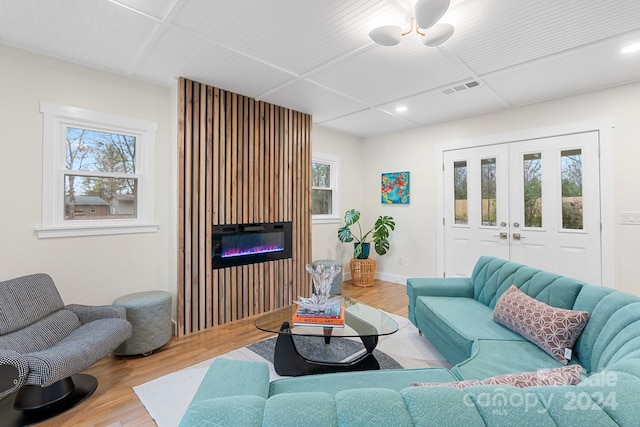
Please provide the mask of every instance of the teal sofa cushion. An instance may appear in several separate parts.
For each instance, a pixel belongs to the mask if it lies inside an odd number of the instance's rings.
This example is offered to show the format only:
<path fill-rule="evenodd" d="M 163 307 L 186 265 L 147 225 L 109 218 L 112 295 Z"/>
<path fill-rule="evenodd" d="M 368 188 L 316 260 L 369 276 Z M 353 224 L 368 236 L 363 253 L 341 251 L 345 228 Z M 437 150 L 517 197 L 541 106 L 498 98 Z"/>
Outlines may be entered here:
<path fill-rule="evenodd" d="M 639 425 L 640 413 L 638 406 L 640 399 L 640 378 L 636 375 L 629 374 L 622 371 L 605 369 L 585 379 L 575 388 L 563 387 L 564 394 L 561 396 L 565 398 L 566 403 L 563 407 L 564 411 L 587 412 L 586 417 L 590 416 L 594 412 L 600 412 L 599 418 L 603 420 L 609 419 L 616 423 L 588 424 L 586 425 L 604 425 L 635 426 Z"/>
<path fill-rule="evenodd" d="M 532 387 L 527 389 L 528 392 L 536 394 L 539 401 L 544 402 L 544 407 L 539 410 L 548 413 L 557 426 L 581 426 L 616 427 L 627 425 L 633 426 L 635 423 L 619 423 L 615 421 L 625 417 L 616 416 L 616 409 L 609 405 L 613 403 L 610 398 L 605 398 L 608 392 L 600 388 L 596 390 L 578 386 L 554 386 L 551 393 L 548 387 Z M 602 392 L 602 398 L 599 397 Z"/>
<path fill-rule="evenodd" d="M 211 399 L 201 399 L 191 402 L 184 415 L 180 423 L 180 427 L 206 426 L 219 427 L 261 427 L 263 422 L 263 417 L 266 401 L 264 398 L 253 395 L 238 395 L 234 396 L 210 398 Z"/>
<path fill-rule="evenodd" d="M 401 394 L 393 390 L 382 388 L 367 388 L 363 389 L 354 389 L 342 391 L 336 394 L 335 398 L 338 417 L 339 426 L 362 427 L 408 427 L 413 426 L 412 419 L 407 409 Z"/>
<path fill-rule="evenodd" d="M 400 391 L 403 397 L 414 426 L 425 427 L 458 427 L 462 426 L 469 427 L 486 427 L 482 417 L 474 404 L 466 404 L 471 402 L 466 399 L 467 395 L 465 391 L 450 387 L 412 387 Z"/>
<path fill-rule="evenodd" d="M 443 368 L 422 368 L 420 369 L 408 369 L 350 372 L 329 375 L 321 374 L 275 380 L 270 385 L 270 396 L 286 393 L 312 392 L 320 390 L 327 393 L 334 394 L 346 390 L 360 388 L 385 388 L 399 391 L 409 386 L 414 382 L 446 382 L 459 380 L 452 372 Z"/>
<path fill-rule="evenodd" d="M 279 394 L 268 399 L 265 406 L 264 414 L 263 427 L 298 427 L 302 426 L 311 427 L 337 427 L 338 423 L 336 411 L 336 404 L 332 395 L 324 392 L 310 392 L 306 393 L 293 393 Z"/>
<path fill-rule="evenodd" d="M 525 339 L 515 332 L 497 323 L 492 320 L 493 309 L 471 298 L 451 297 L 418 297 L 416 304 L 416 325 L 432 342 L 451 364 L 455 364 L 463 361 L 471 357 L 473 344 L 477 339 L 510 340 L 520 341 Z"/>
<path fill-rule="evenodd" d="M 479 339 L 474 344 L 471 357 L 458 364 L 452 368 L 453 373 L 461 379 L 468 380 L 479 380 L 498 375 L 519 372 L 528 372 L 565 366 L 552 358 L 543 350 L 531 342 L 524 340 L 507 341 L 503 340 L 498 341 L 494 340 Z M 573 359 L 570 363 L 574 365 L 578 361 Z"/>

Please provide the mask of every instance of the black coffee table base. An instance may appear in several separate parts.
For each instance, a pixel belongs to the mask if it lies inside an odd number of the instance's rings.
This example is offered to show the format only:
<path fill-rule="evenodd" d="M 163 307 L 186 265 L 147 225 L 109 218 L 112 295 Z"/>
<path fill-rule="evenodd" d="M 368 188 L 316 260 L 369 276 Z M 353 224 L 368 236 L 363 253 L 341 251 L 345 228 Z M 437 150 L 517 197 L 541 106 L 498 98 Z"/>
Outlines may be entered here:
<path fill-rule="evenodd" d="M 370 336 L 360 336 L 366 350 L 362 356 L 347 362 L 330 362 L 316 361 L 305 358 L 300 354 L 295 346 L 288 322 L 283 322 L 281 329 L 275 344 L 274 363 L 275 372 L 282 376 L 298 376 L 325 373 L 370 370 L 376 370 L 380 369 L 380 365 L 373 355 L 373 351 L 377 345 L 378 339 L 378 335 Z M 332 328 L 324 328 L 324 337 L 326 345 L 330 343 L 331 333 Z"/>

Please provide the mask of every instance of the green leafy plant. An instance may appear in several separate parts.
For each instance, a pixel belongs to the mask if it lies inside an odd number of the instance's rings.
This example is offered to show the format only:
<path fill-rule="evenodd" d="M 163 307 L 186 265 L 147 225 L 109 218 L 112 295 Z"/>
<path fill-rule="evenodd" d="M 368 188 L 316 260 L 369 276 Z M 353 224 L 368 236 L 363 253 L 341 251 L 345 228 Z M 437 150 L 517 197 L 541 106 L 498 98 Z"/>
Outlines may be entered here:
<path fill-rule="evenodd" d="M 388 239 L 390 234 L 390 230 L 395 230 L 395 222 L 393 218 L 389 216 L 379 216 L 372 228 L 363 234 L 361 226 L 359 222 L 360 218 L 360 212 L 354 209 L 350 209 L 345 212 L 344 219 L 345 224 L 338 229 L 338 236 L 339 240 L 346 243 L 351 242 L 355 242 L 353 258 L 359 258 L 363 252 L 363 244 L 373 241 L 375 250 L 378 255 L 382 255 L 386 254 L 390 246 Z M 351 227 L 357 225 L 357 233 L 352 232 Z M 367 240 L 371 235 L 371 240 Z"/>

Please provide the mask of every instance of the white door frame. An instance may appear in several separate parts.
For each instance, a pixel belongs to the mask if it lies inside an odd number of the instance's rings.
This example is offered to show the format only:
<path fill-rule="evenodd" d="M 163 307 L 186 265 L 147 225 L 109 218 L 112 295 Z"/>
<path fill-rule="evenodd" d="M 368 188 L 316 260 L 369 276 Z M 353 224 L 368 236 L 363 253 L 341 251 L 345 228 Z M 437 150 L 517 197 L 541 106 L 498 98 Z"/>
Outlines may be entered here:
<path fill-rule="evenodd" d="M 615 122 L 612 116 L 569 123 L 559 125 L 493 135 L 474 139 L 460 140 L 436 145 L 436 179 L 437 197 L 436 234 L 437 248 L 436 253 L 437 276 L 441 278 L 444 274 L 444 249 L 445 245 L 444 232 L 444 183 L 443 178 L 444 152 L 450 150 L 521 141 L 591 131 L 598 131 L 600 142 L 600 211 L 602 232 L 601 237 L 602 276 L 603 286 L 615 288 L 614 220 L 613 177 L 613 155 L 612 151 L 613 133 Z"/>

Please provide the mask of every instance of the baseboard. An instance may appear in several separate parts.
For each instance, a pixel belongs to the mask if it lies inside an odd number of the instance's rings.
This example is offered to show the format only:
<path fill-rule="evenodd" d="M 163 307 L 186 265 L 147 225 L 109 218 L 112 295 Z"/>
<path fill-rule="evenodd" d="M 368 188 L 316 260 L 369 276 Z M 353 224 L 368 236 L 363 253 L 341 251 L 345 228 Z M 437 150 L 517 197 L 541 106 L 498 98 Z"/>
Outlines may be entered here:
<path fill-rule="evenodd" d="M 177 323 L 176 321 L 172 319 L 171 321 L 172 325 L 172 332 L 173 336 L 178 336 L 178 328 Z"/>
<path fill-rule="evenodd" d="M 375 277 L 377 279 L 394 283 L 402 284 L 406 286 L 407 278 L 407 277 L 383 273 L 376 272 Z"/>
<path fill-rule="evenodd" d="M 375 278 L 380 280 L 406 285 L 407 277 L 389 274 L 377 272 L 375 274 Z M 343 273 L 343 280 L 346 281 L 351 280 L 351 273 L 347 271 Z"/>

